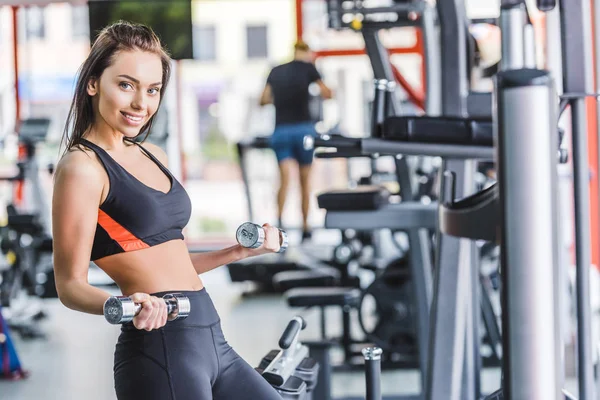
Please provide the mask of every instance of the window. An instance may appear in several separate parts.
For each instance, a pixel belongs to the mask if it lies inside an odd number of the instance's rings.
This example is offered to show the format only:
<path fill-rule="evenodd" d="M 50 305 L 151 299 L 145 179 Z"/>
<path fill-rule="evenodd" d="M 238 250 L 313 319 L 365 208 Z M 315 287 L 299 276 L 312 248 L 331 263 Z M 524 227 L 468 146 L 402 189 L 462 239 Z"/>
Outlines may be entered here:
<path fill-rule="evenodd" d="M 249 59 L 264 58 L 268 57 L 267 28 L 268 26 L 264 25 L 262 26 L 247 26 L 247 58 Z"/>
<path fill-rule="evenodd" d="M 72 34 L 73 38 L 90 38 L 89 26 L 89 22 L 88 7 L 85 5 L 71 5 L 71 14 Z"/>
<path fill-rule="evenodd" d="M 194 26 L 194 38 L 193 42 L 194 46 L 194 58 L 200 61 L 216 61 L 216 27 L 207 25 L 205 26 Z"/>
<path fill-rule="evenodd" d="M 33 6 L 26 9 L 26 35 L 27 39 L 37 38 L 38 39 L 45 39 L 45 33 L 44 8 L 35 6 Z"/>

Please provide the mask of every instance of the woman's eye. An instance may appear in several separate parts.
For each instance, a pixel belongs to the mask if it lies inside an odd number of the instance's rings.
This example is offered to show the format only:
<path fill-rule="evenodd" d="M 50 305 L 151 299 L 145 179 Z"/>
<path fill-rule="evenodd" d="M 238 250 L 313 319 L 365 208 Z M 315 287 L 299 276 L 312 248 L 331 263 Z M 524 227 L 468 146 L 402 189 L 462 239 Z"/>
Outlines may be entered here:
<path fill-rule="evenodd" d="M 160 92 L 160 89 L 158 88 L 153 88 L 149 90 L 150 94 L 156 94 Z"/>
<path fill-rule="evenodd" d="M 122 82 L 119 84 L 121 88 L 127 89 L 132 87 L 129 83 L 125 82 Z"/>

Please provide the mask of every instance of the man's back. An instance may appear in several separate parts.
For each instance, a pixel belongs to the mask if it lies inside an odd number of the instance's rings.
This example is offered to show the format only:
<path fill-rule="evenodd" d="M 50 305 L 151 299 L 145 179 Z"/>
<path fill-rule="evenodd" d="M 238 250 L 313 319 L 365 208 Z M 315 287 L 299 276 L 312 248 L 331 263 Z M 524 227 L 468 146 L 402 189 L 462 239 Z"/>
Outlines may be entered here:
<path fill-rule="evenodd" d="M 296 60 L 288 63 L 275 67 L 268 76 L 267 82 L 271 87 L 273 97 L 273 101 L 276 111 L 276 126 L 286 124 L 311 121 L 309 109 L 309 95 L 308 88 L 310 84 L 321 79 L 320 74 L 312 63 Z"/>

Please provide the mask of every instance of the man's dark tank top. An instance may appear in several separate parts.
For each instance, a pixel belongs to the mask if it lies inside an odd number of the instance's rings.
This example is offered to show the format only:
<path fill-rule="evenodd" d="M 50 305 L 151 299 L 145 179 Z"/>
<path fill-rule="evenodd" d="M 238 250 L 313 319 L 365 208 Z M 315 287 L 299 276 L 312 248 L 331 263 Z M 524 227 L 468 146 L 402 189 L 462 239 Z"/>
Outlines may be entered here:
<path fill-rule="evenodd" d="M 308 89 L 310 84 L 321 79 L 321 77 L 315 66 L 311 63 L 295 60 L 288 63 L 275 67 L 270 73 L 267 79 L 267 83 L 271 85 L 276 116 L 276 126 L 284 124 L 307 122 L 311 122 L 312 118 L 310 113 L 309 104 L 310 97 Z"/>

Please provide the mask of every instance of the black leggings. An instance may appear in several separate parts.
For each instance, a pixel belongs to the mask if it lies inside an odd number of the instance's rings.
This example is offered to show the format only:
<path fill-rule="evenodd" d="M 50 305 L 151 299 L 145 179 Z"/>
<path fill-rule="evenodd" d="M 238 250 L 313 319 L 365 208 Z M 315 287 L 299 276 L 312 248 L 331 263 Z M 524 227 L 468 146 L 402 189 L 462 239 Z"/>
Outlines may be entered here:
<path fill-rule="evenodd" d="M 231 348 L 224 337 L 217 312 L 208 293 L 203 289 L 199 291 L 187 291 L 181 292 L 191 300 L 191 314 L 185 319 L 167 322 L 166 327 L 148 332 L 136 329 L 132 323 L 123 324 L 115 350 L 114 369 L 115 388 L 118 400 L 221 400 L 281 400 L 279 394 L 246 362 Z M 160 298 L 168 292 L 152 294 Z"/>

